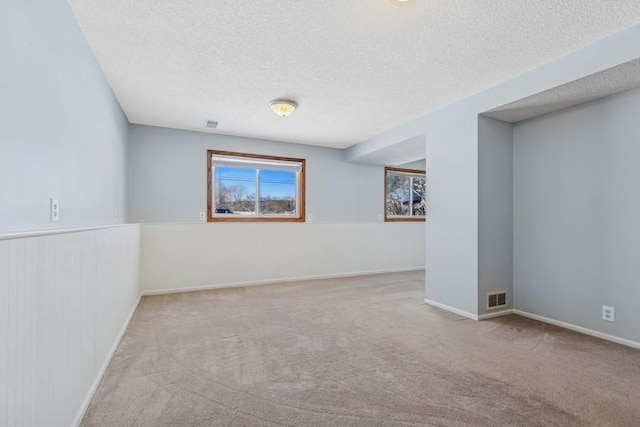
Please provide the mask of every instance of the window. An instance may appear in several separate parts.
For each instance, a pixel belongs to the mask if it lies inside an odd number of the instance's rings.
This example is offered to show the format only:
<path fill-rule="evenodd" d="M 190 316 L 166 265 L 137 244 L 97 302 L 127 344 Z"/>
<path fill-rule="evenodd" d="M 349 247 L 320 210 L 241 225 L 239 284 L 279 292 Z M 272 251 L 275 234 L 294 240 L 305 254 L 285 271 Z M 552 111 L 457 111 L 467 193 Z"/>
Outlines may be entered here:
<path fill-rule="evenodd" d="M 426 213 L 425 190 L 426 184 L 425 171 L 421 170 L 405 169 L 385 167 L 385 221 L 424 221 Z"/>
<path fill-rule="evenodd" d="M 304 222 L 305 186 L 305 159 L 300 159 L 208 150 L 208 221 L 265 222 Z"/>

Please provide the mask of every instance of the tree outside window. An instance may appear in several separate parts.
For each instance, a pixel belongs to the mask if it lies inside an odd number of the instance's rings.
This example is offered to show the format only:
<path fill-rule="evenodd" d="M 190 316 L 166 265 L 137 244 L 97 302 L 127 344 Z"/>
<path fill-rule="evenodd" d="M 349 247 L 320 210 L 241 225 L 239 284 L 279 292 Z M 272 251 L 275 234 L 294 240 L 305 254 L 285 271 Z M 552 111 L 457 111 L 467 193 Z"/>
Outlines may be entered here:
<path fill-rule="evenodd" d="M 426 186 L 425 171 L 419 170 L 385 167 L 385 221 L 424 221 L 426 214 L 426 203 L 425 199 L 426 191 Z"/>

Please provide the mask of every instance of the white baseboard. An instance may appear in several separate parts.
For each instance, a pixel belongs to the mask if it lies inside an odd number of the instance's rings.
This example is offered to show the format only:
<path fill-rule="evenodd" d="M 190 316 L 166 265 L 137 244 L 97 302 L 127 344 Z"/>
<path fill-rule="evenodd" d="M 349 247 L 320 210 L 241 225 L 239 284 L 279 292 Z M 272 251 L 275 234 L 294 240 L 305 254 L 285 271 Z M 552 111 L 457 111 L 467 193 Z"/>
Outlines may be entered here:
<path fill-rule="evenodd" d="M 472 320 L 478 320 L 478 315 L 470 313 L 450 306 L 431 300 L 425 298 L 424 301 L 427 304 L 459 315 L 468 318 Z"/>
<path fill-rule="evenodd" d="M 140 302 L 142 295 L 140 295 L 137 300 L 137 301 L 133 306 L 116 338 L 93 383 L 79 409 L 72 425 L 72 426 L 77 427 L 80 425 L 87 409 L 97 390 L 117 348 Z"/>
<path fill-rule="evenodd" d="M 434 306 L 439 308 L 459 315 L 475 321 L 485 320 L 504 316 L 509 315 L 514 313 L 514 310 L 510 309 L 491 312 L 480 315 L 473 314 L 447 305 L 431 300 L 425 298 L 424 302 L 429 305 Z"/>
<path fill-rule="evenodd" d="M 425 267 L 410 267 L 408 268 L 381 270 L 355 272 L 321 275 L 271 279 L 260 281 L 250 281 L 190 287 L 153 290 L 147 290 L 142 292 L 142 296 L 161 295 L 175 293 L 201 291 L 233 288 L 273 284 L 291 282 L 317 280 L 339 278 L 359 276 L 395 273 L 417 271 L 423 271 Z"/>
<path fill-rule="evenodd" d="M 631 340 L 619 337 L 587 328 L 565 322 L 530 313 L 515 309 L 510 309 L 477 315 L 434 301 L 428 299 L 424 299 L 424 303 L 459 315 L 472 320 L 485 320 L 493 318 L 500 317 L 512 314 L 518 315 L 550 324 L 584 334 L 634 348 L 640 349 L 640 342 L 636 342 Z"/>
<path fill-rule="evenodd" d="M 604 333 L 587 328 L 561 321 L 530 313 L 519 310 L 513 310 L 514 314 L 529 318 L 570 330 L 591 336 L 613 342 L 623 345 L 638 349 L 640 349 L 640 342 L 636 342 L 631 340 Z"/>
<path fill-rule="evenodd" d="M 505 309 L 507 310 L 502 310 L 491 312 L 486 313 L 478 316 L 478 320 L 485 320 L 504 316 L 514 314 L 514 310 L 512 309 Z"/>

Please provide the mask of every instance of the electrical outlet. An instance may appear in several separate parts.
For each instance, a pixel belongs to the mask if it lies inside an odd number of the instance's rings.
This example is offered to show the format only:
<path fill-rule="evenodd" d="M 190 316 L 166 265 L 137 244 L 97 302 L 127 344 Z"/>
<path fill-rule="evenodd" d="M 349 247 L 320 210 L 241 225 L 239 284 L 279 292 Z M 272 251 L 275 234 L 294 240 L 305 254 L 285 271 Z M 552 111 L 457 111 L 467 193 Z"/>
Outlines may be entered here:
<path fill-rule="evenodd" d="M 378 222 L 382 222 L 383 220 L 383 215 L 379 214 L 381 215 L 378 215 Z"/>
<path fill-rule="evenodd" d="M 114 219 L 113 218 L 114 223 L 118 223 L 118 213 L 117 209 L 114 209 L 113 213 Z"/>
<path fill-rule="evenodd" d="M 307 216 L 307 221 L 312 222 L 313 220 L 313 214 L 309 213 Z"/>
<path fill-rule="evenodd" d="M 205 212 L 200 212 L 199 215 L 199 219 L 200 221 L 204 221 L 206 220 L 206 216 Z"/>
<path fill-rule="evenodd" d="M 50 198 L 50 222 L 54 223 L 58 222 L 60 213 L 59 208 L 59 200 L 54 198 Z"/>
<path fill-rule="evenodd" d="M 611 322 L 615 322 L 615 309 L 614 307 L 606 306 L 602 306 L 602 318 L 603 320 Z"/>

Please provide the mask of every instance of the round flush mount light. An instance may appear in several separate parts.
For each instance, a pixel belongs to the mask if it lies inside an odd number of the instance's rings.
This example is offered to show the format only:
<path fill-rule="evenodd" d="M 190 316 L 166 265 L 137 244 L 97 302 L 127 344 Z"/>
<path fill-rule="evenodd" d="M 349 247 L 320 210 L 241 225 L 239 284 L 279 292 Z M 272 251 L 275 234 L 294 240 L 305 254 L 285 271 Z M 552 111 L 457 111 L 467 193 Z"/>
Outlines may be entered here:
<path fill-rule="evenodd" d="M 284 99 L 275 99 L 277 100 L 272 100 L 269 104 L 274 113 L 282 117 L 286 117 L 292 114 L 297 109 L 298 105 L 295 101 Z"/>

